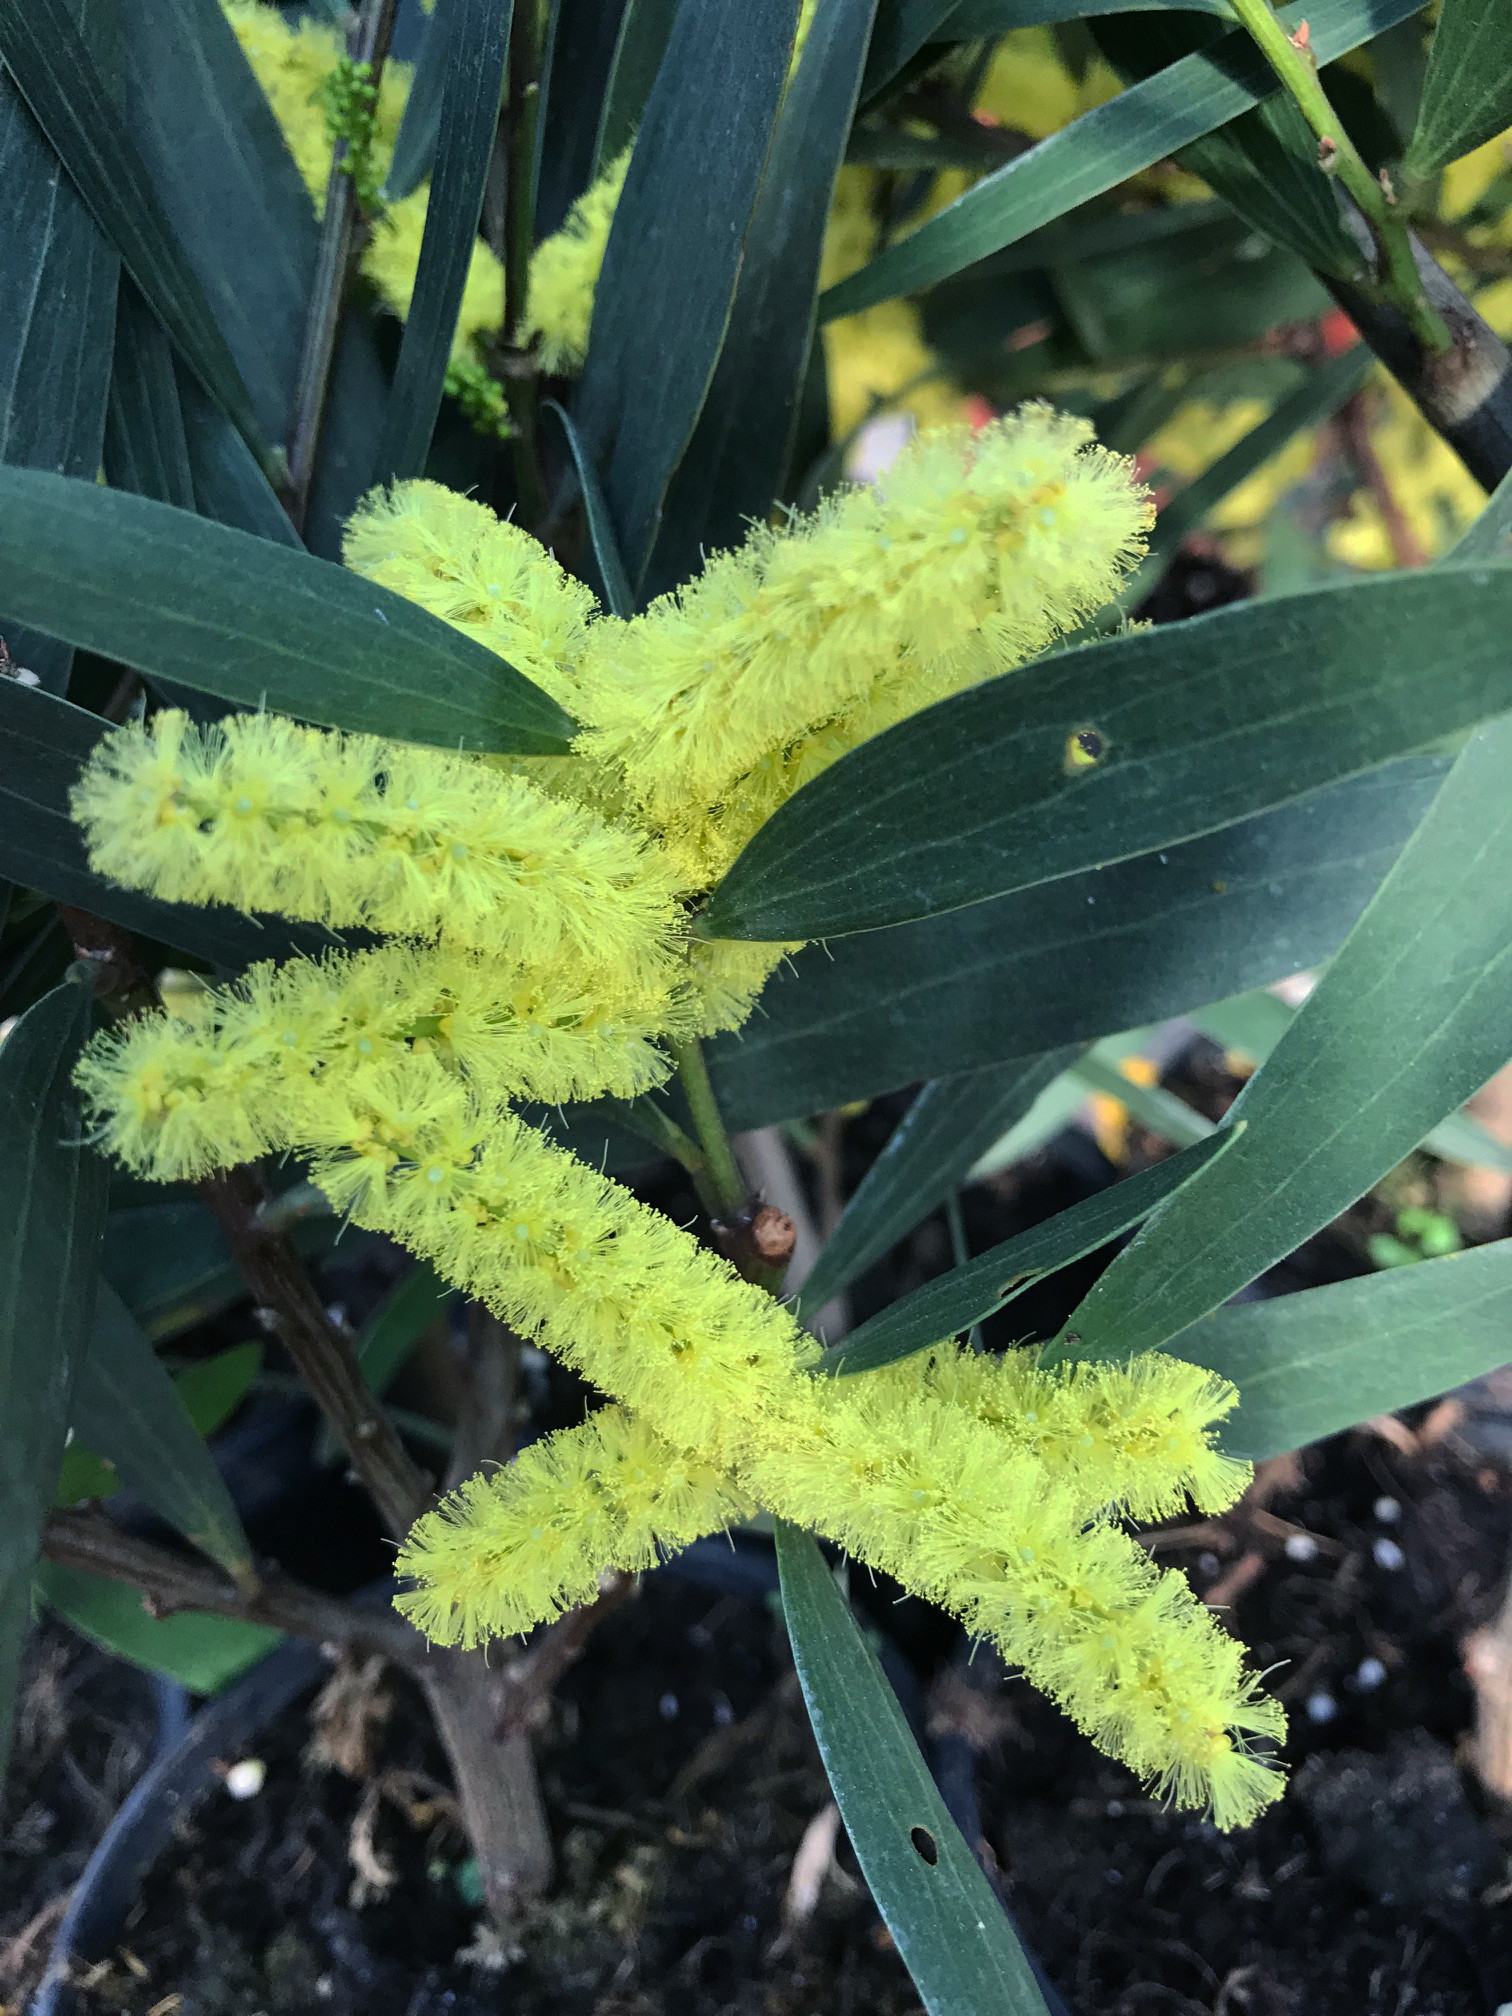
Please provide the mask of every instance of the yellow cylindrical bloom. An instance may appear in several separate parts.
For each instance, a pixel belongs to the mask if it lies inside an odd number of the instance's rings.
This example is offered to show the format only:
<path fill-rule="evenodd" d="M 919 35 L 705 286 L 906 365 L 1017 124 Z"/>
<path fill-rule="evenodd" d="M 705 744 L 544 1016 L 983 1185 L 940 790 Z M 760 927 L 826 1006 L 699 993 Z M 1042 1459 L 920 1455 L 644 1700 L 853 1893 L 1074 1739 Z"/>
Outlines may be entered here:
<path fill-rule="evenodd" d="M 88 835 L 93 865 L 118 881 L 170 901 L 217 902 L 340 926 L 365 926 L 533 960 L 588 985 L 652 990 L 670 980 L 678 915 L 676 880 L 666 862 L 641 838 L 516 777 L 437 750 L 303 727 L 278 716 L 238 716 L 201 730 L 175 709 L 102 738 L 75 788 L 71 808 Z"/>

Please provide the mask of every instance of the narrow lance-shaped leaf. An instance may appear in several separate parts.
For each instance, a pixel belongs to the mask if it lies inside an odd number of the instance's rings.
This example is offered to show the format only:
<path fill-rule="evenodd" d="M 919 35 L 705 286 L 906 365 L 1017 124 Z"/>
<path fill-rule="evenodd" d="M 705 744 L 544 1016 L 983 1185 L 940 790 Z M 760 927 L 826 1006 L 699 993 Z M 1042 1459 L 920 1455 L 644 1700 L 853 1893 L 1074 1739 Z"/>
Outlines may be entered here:
<path fill-rule="evenodd" d="M 796 1668 L 815 1735 L 845 1827 L 872 1894 L 930 2016 L 1047 2016 L 1045 2002 L 1012 1924 L 941 1799 L 894 1695 L 812 1536 L 779 1521 L 776 1538 L 784 1608 Z"/>
<path fill-rule="evenodd" d="M 645 574 L 669 483 L 700 417 L 727 328 L 749 228 L 767 159 L 796 29 L 799 0 L 753 0 L 734 8 L 724 0 L 681 0 L 641 124 L 596 286 L 587 360 L 574 405 L 575 417 L 600 473 L 627 575 L 637 587 Z"/>
<path fill-rule="evenodd" d="M 451 0 L 445 20 L 447 50 L 434 169 L 414 289 L 375 459 L 375 481 L 414 478 L 423 472 L 440 405 L 477 230 L 497 128 L 510 35 L 512 0 Z"/>
<path fill-rule="evenodd" d="M 931 1082 L 921 1090 L 849 1202 L 806 1281 L 795 1309 L 812 1313 L 845 1288 L 952 1193 L 980 1154 L 1026 1111 L 1039 1093 L 1076 1055 L 1072 1048 Z"/>
<path fill-rule="evenodd" d="M 824 1354 L 819 1369 L 850 1375 L 876 1369 L 965 1331 L 1002 1308 L 1036 1282 L 1091 1253 L 1140 1222 L 1230 1146 L 1238 1131 L 1230 1128 L 1124 1180 L 975 1257 L 881 1311 Z"/>
<path fill-rule="evenodd" d="M 737 1036 L 718 1039 L 709 1052 L 717 1093 L 730 1124 L 742 1129 L 819 1111 L 920 1081 L 1135 1028 L 1324 962 L 1342 941 L 1427 808 L 1449 765 L 1444 757 L 1413 757 L 1323 789 L 1292 805 L 1191 842 L 927 920 L 809 947 L 767 984 L 759 1012 Z"/>
<path fill-rule="evenodd" d="M 121 255 L 122 261 L 207 388 L 264 460 L 267 452 L 257 414 L 201 286 L 166 217 L 132 133 L 103 82 L 64 0 L 0 0 L 0 55 L 89 209 Z"/>
<path fill-rule="evenodd" d="M 1251 1078 L 1232 1111 L 1248 1123 L 1243 1139 L 1184 1194 L 1161 1209 L 1093 1287 L 1055 1347 L 1058 1355 L 1110 1359 L 1157 1348 L 1177 1337 L 1355 1201 L 1512 1056 L 1512 796 L 1506 788 L 1512 757 L 1512 720 L 1501 720 L 1473 736 L 1394 869 L 1266 1064 Z"/>
<path fill-rule="evenodd" d="M 773 940 L 833 936 L 930 915 L 1193 838 L 1460 732 L 1512 706 L 1512 664 L 1504 645 L 1512 610 L 1512 565 L 1393 574 L 1230 607 L 1171 628 L 1128 633 L 1056 655 L 939 703 L 852 751 L 789 800 L 752 840 L 709 902 L 707 935 Z M 1068 748 L 1092 731 L 1100 754 L 1089 766 L 1068 761 Z"/>
<path fill-rule="evenodd" d="M 120 1482 L 238 1580 L 252 1574 L 252 1552 L 225 1483 L 184 1402 L 139 1325 L 112 1287 L 100 1284 L 88 1354 L 76 1384 L 71 1423 L 83 1444 L 114 1466 Z"/>
<path fill-rule="evenodd" d="M 140 1593 L 125 1584 L 56 1563 L 42 1563 L 36 1578 L 45 1601 L 77 1630 L 118 1657 L 171 1678 L 195 1693 L 213 1694 L 279 1645 L 282 1634 L 265 1626 L 188 1610 L 156 1619 L 145 1610 Z"/>
<path fill-rule="evenodd" d="M 1240 115 L 1279 88 L 1274 74 L 1242 30 L 1172 65 L 1060 130 L 978 183 L 939 214 L 822 296 L 819 310 L 824 320 L 847 316 L 878 302 L 934 285 L 1108 190 Z M 1321 4 L 1287 7 L 1281 17 L 1293 31 L 1304 12 L 1309 20 L 1312 47 L 1320 63 L 1330 62 L 1418 10 L 1413 0 L 1321 0 Z"/>
<path fill-rule="evenodd" d="M 82 1118 L 70 1075 L 91 1019 L 88 984 L 71 978 L 33 1005 L 0 1043 L 0 1165 L 6 1170 L 6 1206 L 0 1214 L 0 1778 L 7 1760 L 19 1659 L 29 1625 L 32 1575 L 62 1461 L 76 1378 L 87 1344 L 98 1275 L 98 1253 L 106 1206 L 107 1166 L 81 1142 Z"/>
<path fill-rule="evenodd" d="M 1240 1407 L 1222 1430 L 1225 1448 L 1257 1461 L 1307 1445 L 1366 1420 L 1416 1404 L 1498 1369 L 1512 1360 L 1512 1240 L 1504 1239 L 1477 1249 L 1290 1295 L 1223 1308 L 1184 1337 L 1180 1354 L 1217 1371 L 1240 1389 Z"/>
<path fill-rule="evenodd" d="M 571 415 L 556 400 L 544 400 L 542 409 L 554 415 L 562 425 L 582 490 L 589 535 L 606 605 L 614 616 L 627 619 L 635 614 L 635 598 L 623 561 L 597 470 L 586 450 L 579 430 Z"/>
<path fill-rule="evenodd" d="M 605 89 L 595 151 L 593 177 L 602 175 L 634 138 L 670 38 L 679 0 L 625 0 Z"/>
<path fill-rule="evenodd" d="M 141 498 L 38 472 L 0 469 L 0 598 L 24 618 L 75 643 L 254 711 L 264 706 L 304 720 L 454 748 L 561 753 L 572 725 L 556 704 L 504 661 L 409 601 L 333 564 Z"/>

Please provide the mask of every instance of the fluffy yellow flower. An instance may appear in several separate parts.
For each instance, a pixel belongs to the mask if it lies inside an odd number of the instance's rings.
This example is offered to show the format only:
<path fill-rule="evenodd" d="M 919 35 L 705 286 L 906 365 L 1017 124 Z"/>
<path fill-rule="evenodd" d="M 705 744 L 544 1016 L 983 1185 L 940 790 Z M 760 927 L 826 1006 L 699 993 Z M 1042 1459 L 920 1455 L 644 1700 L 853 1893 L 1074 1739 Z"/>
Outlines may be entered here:
<path fill-rule="evenodd" d="M 542 368 L 551 374 L 576 374 L 586 358 L 596 288 L 612 224 L 633 151 L 627 147 L 575 202 L 562 226 L 539 245 L 531 258 L 523 341 L 536 343 Z"/>
<path fill-rule="evenodd" d="M 101 738 L 75 789 L 72 805 L 100 871 L 171 902 L 223 902 L 341 927 L 366 926 L 534 960 L 573 973 L 581 984 L 654 988 L 672 974 L 678 909 L 676 881 L 658 855 L 638 837 L 515 777 L 437 750 L 304 727 L 277 716 L 237 716 L 202 730 L 175 709 Z"/>

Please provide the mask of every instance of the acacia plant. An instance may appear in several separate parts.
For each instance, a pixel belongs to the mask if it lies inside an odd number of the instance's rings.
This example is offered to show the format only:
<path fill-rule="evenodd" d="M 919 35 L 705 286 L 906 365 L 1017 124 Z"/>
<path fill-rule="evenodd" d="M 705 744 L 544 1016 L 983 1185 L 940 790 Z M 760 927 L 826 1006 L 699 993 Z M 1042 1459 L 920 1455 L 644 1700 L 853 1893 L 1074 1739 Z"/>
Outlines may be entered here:
<path fill-rule="evenodd" d="M 1419 426 L 1490 487 L 1511 460 L 1507 352 L 1414 225 L 1473 289 L 1498 199 L 1447 220 L 1441 175 L 1512 115 L 1481 0 L 1445 0 L 1431 44 L 1412 7 L 1326 0 L 1298 27 L 1259 0 L 1066 38 L 1016 137 L 982 103 L 1062 7 L 871 0 L 440 2 L 430 19 L 366 0 L 349 22 L 243 0 L 143 0 L 116 19 L 57 0 L 0 0 L 0 153 L 20 206 L 5 271 L 37 308 L 0 336 L 4 948 L 0 1126 L 17 1199 L 4 1227 L 0 1714 L 35 1600 L 134 1659 L 212 1690 L 283 1634 L 380 1652 L 420 1681 L 451 1759 L 489 1910 L 527 1909 L 552 1867 L 528 1735 L 533 1706 L 639 1576 L 695 1540 L 771 1514 L 795 1659 L 839 1805 L 879 1905 L 931 2010 L 1044 2007 L 1012 1928 L 945 1811 L 817 1543 L 890 1576 L 988 1641 L 1161 1796 L 1241 1828 L 1284 1791 L 1284 1718 L 1229 1631 L 1129 1525 L 1235 1503 L 1257 1459 L 1441 1390 L 1505 1357 L 1508 1243 L 1269 1303 L 1222 1305 L 1429 1138 L 1512 1053 L 1504 497 L 1431 569 L 1335 575 L 1158 631 L 1128 615 L 1187 532 L 1387 363 Z M 1232 1019 L 1267 982 L 1325 965 L 1222 1129 L 840 1333 L 824 1308 L 992 1153 L 1012 1158 L 1065 1090 L 1107 1089 L 1109 1038 L 1181 1011 Z M 265 1371 L 255 1347 L 185 1364 L 172 1341 L 248 1290 L 399 1547 L 393 1605 L 324 1596 L 253 1552 L 206 1439 Z M 792 1161 L 791 1123 L 923 1082 L 796 1294 L 784 1282 L 796 1227 L 747 1177 L 740 1134 Z M 1129 454 L 1188 408 L 1222 350 L 1273 407 L 1158 513 Z M 1152 246 L 1208 236 L 1210 292 L 1122 355 L 1090 336 L 1094 287 L 1137 281 Z M 1140 1227 L 1051 1343 L 988 1355 L 959 1341 L 1024 1286 Z M 388 1380 L 455 1295 L 467 1301 L 466 1399 L 452 1431 L 385 1405 Z M 344 1231 L 414 1265 L 355 1338 L 306 1269 Z M 580 1424 L 518 1444 L 520 1340 L 539 1343 L 601 1396 Z M 844 480 L 865 423 L 903 409 L 921 429 L 873 482 Z M 656 1156 L 681 1166 L 704 1217 L 683 1227 L 635 1192 Z M 1347 79 L 1358 146 L 1327 64 L 1390 31 L 1393 61 Z M 1365 339 L 1339 356 L 1268 332 L 1321 328 L 1332 295 Z M 150 1539 L 112 1515 L 125 1484 L 191 1544 Z M 1447 1153 L 1495 1153 L 1461 1115 Z"/>

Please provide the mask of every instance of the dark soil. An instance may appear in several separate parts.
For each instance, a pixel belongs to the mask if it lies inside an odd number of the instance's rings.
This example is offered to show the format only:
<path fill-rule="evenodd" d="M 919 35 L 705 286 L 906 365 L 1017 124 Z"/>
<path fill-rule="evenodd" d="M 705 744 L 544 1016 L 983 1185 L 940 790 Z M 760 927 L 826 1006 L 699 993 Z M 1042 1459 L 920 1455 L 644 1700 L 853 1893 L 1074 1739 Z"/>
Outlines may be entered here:
<path fill-rule="evenodd" d="M 890 1590 L 856 1589 L 891 1648 L 938 1777 L 1072 2016 L 1487 2016 L 1512 1999 L 1510 1821 L 1484 1797 L 1464 1755 L 1476 1708 L 1461 1645 L 1499 1606 L 1512 1532 L 1512 1481 L 1497 1454 L 1508 1441 L 1495 1396 L 1347 1436 L 1264 1468 L 1254 1493 L 1225 1519 L 1167 1527 L 1153 1543 L 1226 1613 L 1292 1712 L 1288 1797 L 1252 1830 L 1232 1837 L 1151 1803 L 1030 1689 L 966 1650 L 941 1618 Z M 308 1708 L 287 1713 L 256 1746 L 267 1780 L 250 1799 L 213 1793 L 160 1863 L 116 1953 L 85 1976 L 78 2009 L 173 2016 L 331 2011 L 337 2016 L 824 2016 L 916 2010 L 917 2001 L 843 1842 L 803 1922 L 784 1917 L 795 1855 L 830 1800 L 771 1596 L 721 1593 L 667 1569 L 606 1623 L 560 1689 L 538 1751 L 559 1863 L 557 1888 L 505 1945 L 480 1929 L 466 1845 L 451 1823 L 444 1766 L 416 1697 L 390 1679 L 391 1710 L 357 1778 L 312 1761 Z M 0 2006 L 18 2010 L 41 1968 L 60 1898 L 155 1742 L 152 1685 L 48 1625 L 33 1639 L 0 1874 Z M 1065 1205 L 1105 1174 L 1091 1145 L 1020 1180 L 968 1192 L 967 1231 L 975 1249 Z M 1391 1205 L 1374 1198 L 1288 1263 L 1288 1288 L 1359 1271 L 1365 1235 L 1391 1223 Z M 943 1225 L 930 1223 L 855 1295 L 861 1313 L 949 1264 Z M 1091 1277 L 1085 1268 L 1059 1278 L 1052 1301 L 1014 1305 L 1011 1337 L 1051 1328 Z M 1214 1052 L 1185 1059 L 1183 1088 L 1216 1113 L 1234 1090 Z M 896 1116 L 883 1106 L 854 1123 L 859 1170 Z M 1427 1164 L 1398 1173 L 1398 1190 L 1433 1193 Z"/>

